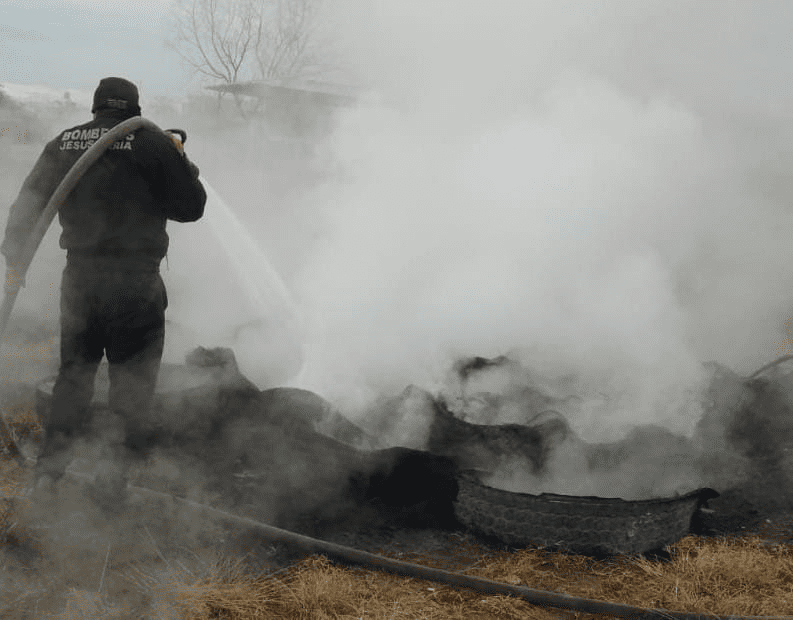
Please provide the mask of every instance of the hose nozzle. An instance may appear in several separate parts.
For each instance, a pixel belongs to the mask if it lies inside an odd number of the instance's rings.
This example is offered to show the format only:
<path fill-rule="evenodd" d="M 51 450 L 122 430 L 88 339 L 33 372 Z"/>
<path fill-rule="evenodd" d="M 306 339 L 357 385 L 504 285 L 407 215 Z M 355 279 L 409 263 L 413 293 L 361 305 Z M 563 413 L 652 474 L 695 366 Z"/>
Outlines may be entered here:
<path fill-rule="evenodd" d="M 185 130 L 179 129 L 166 129 L 165 132 L 170 137 L 180 154 L 184 154 L 184 145 L 187 139 L 187 134 Z"/>

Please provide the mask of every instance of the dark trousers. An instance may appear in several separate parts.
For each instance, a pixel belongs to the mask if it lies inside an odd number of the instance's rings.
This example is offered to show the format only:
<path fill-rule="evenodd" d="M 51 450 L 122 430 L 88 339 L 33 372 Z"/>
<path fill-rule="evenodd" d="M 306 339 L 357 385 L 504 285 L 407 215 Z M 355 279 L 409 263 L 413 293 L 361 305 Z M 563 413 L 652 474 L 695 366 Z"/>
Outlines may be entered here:
<path fill-rule="evenodd" d="M 165 313 L 167 298 L 164 285 L 157 269 L 142 269 L 91 261 L 77 263 L 68 263 L 64 271 L 61 288 L 61 365 L 54 388 L 51 410 L 45 425 L 45 440 L 39 460 L 39 471 L 58 477 L 66 466 L 66 451 L 73 437 L 81 432 L 91 420 L 89 406 L 93 396 L 95 375 L 104 355 L 108 359 L 110 386 L 108 407 L 123 418 L 126 425 L 126 444 L 133 449 L 144 449 L 152 427 L 149 412 L 163 353 Z"/>

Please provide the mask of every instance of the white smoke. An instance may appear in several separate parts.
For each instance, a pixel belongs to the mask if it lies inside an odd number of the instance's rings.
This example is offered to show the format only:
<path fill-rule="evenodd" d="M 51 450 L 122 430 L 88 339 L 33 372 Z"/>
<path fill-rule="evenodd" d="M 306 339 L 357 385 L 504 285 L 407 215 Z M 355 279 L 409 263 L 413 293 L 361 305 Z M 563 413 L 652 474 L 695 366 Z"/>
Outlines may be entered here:
<path fill-rule="evenodd" d="M 680 6 L 606 7 L 599 4 L 503 2 L 494 4 L 436 2 L 365 5 L 346 26 L 357 69 L 391 103 L 384 108 L 362 107 L 344 115 L 335 134 L 323 145 L 343 172 L 314 195 L 323 233 L 309 251 L 295 288 L 309 318 L 308 356 L 301 383 L 355 411 L 379 394 L 414 382 L 431 388 L 456 357 L 471 355 L 491 356 L 516 349 L 548 376 L 574 372 L 588 385 L 610 395 L 611 407 L 586 409 L 570 423 L 586 438 L 612 438 L 634 425 L 653 422 L 689 435 L 699 416 L 700 362 L 714 358 L 745 371 L 774 357 L 787 307 L 778 268 L 793 257 L 784 239 L 793 221 L 782 200 L 760 195 L 751 171 L 761 156 L 738 153 L 744 138 L 715 111 L 703 108 L 705 87 L 686 92 L 687 82 L 646 84 L 653 64 L 675 60 L 638 43 L 631 28 L 670 28 L 678 39 L 689 31 Z M 723 75 L 712 71 L 702 78 L 735 95 L 722 106 L 733 114 L 748 98 Z M 737 57 L 738 51 L 725 49 L 725 63 Z"/>
<path fill-rule="evenodd" d="M 595 373 L 636 393 L 625 421 L 658 419 L 653 409 L 668 398 L 669 388 L 682 388 L 697 380 L 697 360 L 686 339 L 686 314 L 675 296 L 673 275 L 656 241 L 675 229 L 664 213 L 676 198 L 669 191 L 682 180 L 707 173 L 708 161 L 698 161 L 695 153 L 707 155 L 696 118 L 666 101 L 641 106 L 603 82 L 564 80 L 542 100 L 542 107 L 526 106 L 522 113 L 453 137 L 426 135 L 410 116 L 392 111 L 362 110 L 350 114 L 334 138 L 336 151 L 350 177 L 326 188 L 323 216 L 329 224 L 300 281 L 302 296 L 318 317 L 313 335 L 326 343 L 308 362 L 321 370 L 333 368 L 333 380 L 315 387 L 338 398 L 350 393 L 351 385 L 365 385 L 375 391 L 422 379 L 455 355 L 493 355 L 517 348 L 539 348 L 549 354 L 547 371 L 553 374 L 562 366 Z"/>

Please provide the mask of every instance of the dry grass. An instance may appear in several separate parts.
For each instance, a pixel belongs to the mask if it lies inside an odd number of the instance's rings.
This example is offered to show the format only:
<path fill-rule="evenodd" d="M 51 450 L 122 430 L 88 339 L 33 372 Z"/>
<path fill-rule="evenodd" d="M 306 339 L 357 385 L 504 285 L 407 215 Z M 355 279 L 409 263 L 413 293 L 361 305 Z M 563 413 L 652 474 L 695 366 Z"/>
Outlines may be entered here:
<path fill-rule="evenodd" d="M 4 456 L 0 458 L 0 545 L 9 543 L 16 527 L 16 524 L 12 510 L 12 498 L 20 494 L 22 490 L 25 469 L 12 459 Z"/>
<path fill-rule="evenodd" d="M 765 615 L 790 614 L 793 609 L 793 550 L 787 545 L 766 545 L 757 537 L 723 540 L 705 540 L 690 536 L 674 545 L 672 562 L 659 564 L 636 558 L 618 558 L 602 561 L 535 550 L 490 554 L 474 545 L 461 546 L 455 553 L 473 563 L 467 574 L 571 595 L 647 607 L 725 614 Z M 212 579 L 181 588 L 190 620 L 225 618 L 232 620 L 279 617 L 302 618 L 432 618 L 442 619 L 475 618 L 558 618 L 565 614 L 558 610 L 543 610 L 517 599 L 500 596 L 486 596 L 470 591 L 358 569 L 345 569 L 332 564 L 322 557 L 312 557 L 294 566 L 286 576 L 254 579 L 242 575 L 222 581 Z M 418 563 L 433 564 L 433 558 L 412 557 Z"/>
<path fill-rule="evenodd" d="M 9 543 L 9 538 L 13 536 L 16 526 L 12 511 L 12 498 L 20 494 L 24 486 L 26 469 L 15 460 L 5 453 L 5 446 L 0 446 L 0 544 Z M 5 418 L 8 428 L 14 441 L 33 436 L 41 431 L 41 426 L 37 415 L 34 409 L 28 406 L 18 405 L 11 405 L 6 413 Z"/>
<path fill-rule="evenodd" d="M 5 416 L 8 428 L 14 441 L 33 436 L 39 433 L 43 430 L 36 412 L 34 408 L 28 405 L 23 405 L 17 404 L 10 407 Z"/>

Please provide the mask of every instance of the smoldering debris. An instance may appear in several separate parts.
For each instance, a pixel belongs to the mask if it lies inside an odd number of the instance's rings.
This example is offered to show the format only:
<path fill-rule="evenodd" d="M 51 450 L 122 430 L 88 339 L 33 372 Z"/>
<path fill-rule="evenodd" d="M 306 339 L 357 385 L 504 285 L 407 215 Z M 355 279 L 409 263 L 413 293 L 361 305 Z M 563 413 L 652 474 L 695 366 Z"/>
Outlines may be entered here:
<path fill-rule="evenodd" d="M 291 388 L 256 390 L 238 376 L 232 351 L 200 350 L 190 357 L 191 364 L 219 371 L 208 385 L 177 382 L 159 393 L 170 408 L 192 407 L 197 393 L 213 408 L 214 424 L 196 424 L 194 433 L 166 432 L 150 459 L 129 470 L 127 480 L 136 485 L 188 499 L 309 535 L 386 526 L 450 529 L 461 528 L 453 510 L 461 470 L 477 468 L 485 485 L 516 493 L 617 497 L 629 500 L 674 497 L 710 485 L 733 503 L 746 502 L 745 513 L 758 517 L 784 505 L 789 471 L 788 445 L 793 439 L 782 406 L 787 406 L 792 375 L 780 369 L 750 381 L 722 367 L 708 365 L 712 380 L 703 395 L 704 413 L 692 438 L 656 425 L 638 426 L 611 442 L 586 442 L 574 431 L 574 406 L 564 415 L 548 406 L 571 401 L 574 383 L 567 378 L 553 386 L 508 356 L 456 364 L 449 370 L 454 380 L 437 394 L 412 385 L 395 396 L 376 400 L 369 428 L 379 428 L 376 436 L 357 426 L 317 393 Z M 174 510 L 175 502 L 156 503 L 128 496 L 111 511 L 93 495 L 98 470 L 113 471 L 112 453 L 96 434 L 77 443 L 67 477 L 37 499 L 37 525 L 30 530 L 49 558 L 64 554 L 83 563 L 74 583 L 75 591 L 90 591 L 85 584 L 97 579 L 110 547 L 110 558 L 131 557 L 145 542 L 147 553 L 168 565 L 179 548 L 214 549 L 239 536 L 219 529 L 195 511 Z M 746 526 L 747 518 L 736 520 L 708 521 L 713 532 Z M 496 423 L 476 423 L 463 419 L 473 399 L 478 419 Z M 777 440 L 769 455 L 756 449 L 771 435 Z M 500 423 L 505 411 L 526 423 Z M 496 373 L 509 368 L 507 380 Z M 723 463 L 742 464 L 730 470 Z"/>
<path fill-rule="evenodd" d="M 747 499 L 769 511 L 790 511 L 793 506 L 793 368 L 787 361 L 770 369 L 759 376 L 749 379 L 742 378 L 729 369 L 717 364 L 710 364 L 714 379 L 707 394 L 705 413 L 699 421 L 694 439 L 701 450 L 700 465 L 705 475 L 717 485 L 740 488 Z"/>
<path fill-rule="evenodd" d="M 367 407 L 364 415 L 357 422 L 365 427 L 369 433 L 378 440 L 380 446 L 397 446 L 416 449 L 425 449 L 432 424 L 436 417 L 435 399 L 431 393 L 414 385 L 409 385 L 398 395 L 382 395 Z"/>
<path fill-rule="evenodd" d="M 526 425 L 514 424 L 500 425 L 472 424 L 458 419 L 447 407 L 442 400 L 436 403 L 436 409 L 426 449 L 434 453 L 452 455 L 460 462 L 462 467 L 492 471 L 497 470 L 501 461 L 506 458 L 516 458 L 534 471 L 543 470 L 550 454 L 558 444 L 566 438 L 570 430 L 565 420 L 558 418 L 550 419 L 536 425 Z"/>
<path fill-rule="evenodd" d="M 470 422 L 485 424 L 506 424 L 510 423 L 532 425 L 536 417 L 548 411 L 565 413 L 578 397 L 574 393 L 563 396 L 554 394 L 550 388 L 537 383 L 538 377 L 513 357 L 502 355 L 492 359 L 477 357 L 460 360 L 454 364 L 447 383 L 445 398 L 450 401 L 457 415 Z"/>
<path fill-rule="evenodd" d="M 375 400 L 363 421 L 393 444 L 416 448 L 415 440 L 400 442 L 406 438 L 427 437 L 422 449 L 454 458 L 459 467 L 484 471 L 486 484 L 513 492 L 588 495 L 636 500 L 676 496 L 706 486 L 722 491 L 734 489 L 770 510 L 789 503 L 786 490 L 773 491 L 771 481 L 787 482 L 793 433 L 787 412 L 792 404 L 793 375 L 782 368 L 752 381 L 716 364 L 703 364 L 701 390 L 685 395 L 697 417 L 690 422 L 695 431 L 687 436 L 658 424 L 636 425 L 606 441 L 588 442 L 575 431 L 577 416 L 587 413 L 593 402 L 601 409 L 619 401 L 619 395 L 576 391 L 583 384 L 570 374 L 549 378 L 523 364 L 515 353 L 492 358 L 468 357 L 453 363 L 443 387 L 434 395 L 413 385 L 397 396 Z"/>
<path fill-rule="evenodd" d="M 612 443 L 589 444 L 574 436 L 569 436 L 550 449 L 541 471 L 531 470 L 520 460 L 507 458 L 500 460 L 496 469 L 486 480 L 486 484 L 509 491 L 534 494 L 547 493 L 584 496 L 616 497 L 628 500 L 640 500 L 681 495 L 705 486 L 710 486 L 702 475 L 697 465 L 698 452 L 687 438 L 676 435 L 665 429 L 657 427 L 636 428 L 620 441 Z"/>
<path fill-rule="evenodd" d="M 755 473 L 783 472 L 788 463 L 784 418 L 772 412 L 788 396 L 783 383 L 768 380 L 747 382 L 721 369 L 714 373 L 709 393 L 711 401 L 692 438 L 659 426 L 639 426 L 612 442 L 587 443 L 574 431 L 575 406 L 582 399 L 559 388 L 552 392 L 538 375 L 526 374 L 524 366 L 509 357 L 468 359 L 453 366 L 451 373 L 457 382 L 438 395 L 411 385 L 397 396 L 379 399 L 371 406 L 368 430 L 361 429 L 319 395 L 292 387 L 257 391 L 239 374 L 231 350 L 199 350 L 190 355 L 190 364 L 221 370 L 207 386 L 180 384 L 161 391 L 158 407 L 171 410 L 164 420 L 182 420 L 184 407 L 203 418 L 186 431 L 183 424 L 160 435 L 160 445 L 144 476 L 147 484 L 182 495 L 226 501 L 227 505 L 255 511 L 259 517 L 286 525 L 301 514 L 326 508 L 327 515 L 340 515 L 355 502 L 356 491 L 372 497 L 374 487 L 387 488 L 388 473 L 407 466 L 396 457 L 390 460 L 365 456 L 378 453 L 379 448 L 399 447 L 451 459 L 456 469 L 476 469 L 487 474 L 487 484 L 513 492 L 582 495 L 644 499 L 682 494 L 704 485 L 724 489 L 743 485 Z M 72 468 L 83 462 L 94 468 L 107 461 L 108 455 L 86 442 Z M 224 491 L 206 481 L 233 480 Z M 775 447 L 760 453 L 756 447 L 764 443 Z M 464 418 L 474 418 L 492 423 L 473 423 Z M 523 423 L 499 423 L 511 417 Z"/>

